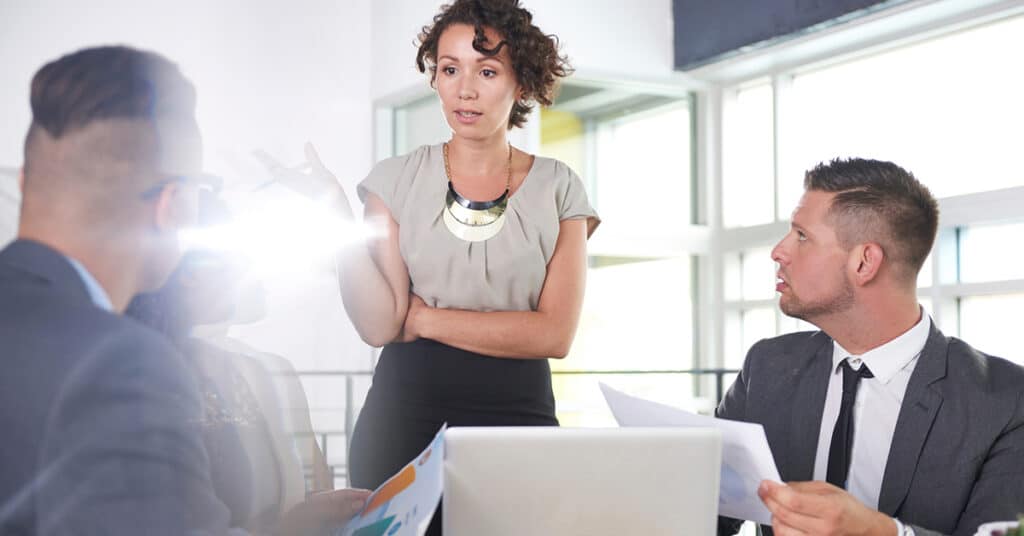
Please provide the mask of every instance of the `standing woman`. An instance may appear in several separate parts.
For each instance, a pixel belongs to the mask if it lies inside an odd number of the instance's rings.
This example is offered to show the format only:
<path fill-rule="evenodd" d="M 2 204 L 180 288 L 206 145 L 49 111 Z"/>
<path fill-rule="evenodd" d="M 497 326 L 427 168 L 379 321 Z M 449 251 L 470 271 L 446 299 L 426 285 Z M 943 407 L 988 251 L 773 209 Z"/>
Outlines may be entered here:
<path fill-rule="evenodd" d="M 352 254 L 343 257 L 340 282 L 345 306 L 361 337 L 372 346 L 384 345 L 371 388 L 353 433 L 349 462 L 351 485 L 374 489 L 426 447 L 443 422 L 453 426 L 557 426 L 548 359 L 567 355 L 578 323 L 584 293 L 586 266 L 586 240 L 599 222 L 578 176 L 562 162 L 531 155 L 511 146 L 507 131 L 524 124 L 534 102 L 550 106 L 557 80 L 570 71 L 565 58 L 559 55 L 556 38 L 543 34 L 517 0 L 458 0 L 444 8 L 420 34 L 417 67 L 430 75 L 452 135 L 447 143 L 419 148 L 406 155 L 381 161 L 357 188 L 368 219 L 387 223 L 387 235 L 370 246 L 371 263 Z"/>
<path fill-rule="evenodd" d="M 559 55 L 556 38 L 540 31 L 517 0 L 457 0 L 444 8 L 419 35 L 418 68 L 429 73 L 452 133 L 448 143 L 420 147 L 411 153 L 379 162 L 357 189 L 368 220 L 386 227 L 386 233 L 365 247 L 348 248 L 339 259 L 339 276 L 344 305 L 360 336 L 372 346 L 384 346 L 366 402 L 355 426 L 349 458 L 350 485 L 374 489 L 424 449 L 444 422 L 452 426 L 557 426 L 548 359 L 567 355 L 578 323 L 584 293 L 587 239 L 599 222 L 578 176 L 562 162 L 529 154 L 509 145 L 508 130 L 523 125 L 534 103 L 550 105 L 557 80 L 570 72 L 565 58 Z M 342 217 L 353 217 L 340 187 L 322 181 Z M 310 146 L 306 146 L 314 178 L 330 177 Z"/>

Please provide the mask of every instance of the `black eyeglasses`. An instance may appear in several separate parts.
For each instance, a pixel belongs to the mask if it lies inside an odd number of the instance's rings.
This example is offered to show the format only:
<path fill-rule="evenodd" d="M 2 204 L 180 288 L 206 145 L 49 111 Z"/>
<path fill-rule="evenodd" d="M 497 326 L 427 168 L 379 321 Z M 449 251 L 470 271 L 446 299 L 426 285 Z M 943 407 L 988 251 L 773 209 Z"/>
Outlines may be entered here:
<path fill-rule="evenodd" d="M 223 184 L 223 180 L 221 177 L 209 174 L 202 173 L 193 175 L 174 175 L 168 176 L 157 183 L 140 194 L 141 199 L 151 200 L 158 196 L 169 184 L 195 184 L 201 191 L 205 191 L 214 195 L 220 194 Z"/>

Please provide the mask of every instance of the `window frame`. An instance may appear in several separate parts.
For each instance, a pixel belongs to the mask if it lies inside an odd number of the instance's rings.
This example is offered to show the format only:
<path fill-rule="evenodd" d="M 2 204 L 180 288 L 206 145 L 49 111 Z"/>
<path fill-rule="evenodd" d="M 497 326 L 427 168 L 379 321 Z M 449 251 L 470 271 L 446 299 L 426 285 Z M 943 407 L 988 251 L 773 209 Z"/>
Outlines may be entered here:
<path fill-rule="evenodd" d="M 704 121 L 710 126 L 701 130 L 706 142 L 704 169 L 718 186 L 708 192 L 709 204 L 718 211 L 711 224 L 714 257 L 701 275 L 706 278 L 723 278 L 725 274 L 724 256 L 765 247 L 771 247 L 789 231 L 789 216 L 780 213 L 778 188 L 781 175 L 788 169 L 786 160 L 787 126 L 792 84 L 796 75 L 849 62 L 1022 15 L 1024 6 L 993 2 L 981 2 L 971 8 L 946 6 L 940 11 L 934 6 L 886 10 L 844 29 L 829 31 L 746 57 L 701 69 L 702 76 L 723 81 L 705 96 Z M 739 91 L 768 78 L 773 89 L 774 161 L 774 222 L 744 227 L 724 227 L 721 216 L 725 200 L 721 192 L 722 177 L 723 109 Z M 938 198 L 940 210 L 939 230 L 931 259 L 931 281 L 918 287 L 919 296 L 932 302 L 932 318 L 945 335 L 959 336 L 960 303 L 965 298 L 1024 293 L 1024 279 L 964 283 L 958 281 L 959 230 L 969 226 L 1024 221 L 1024 185 L 1009 188 Z M 723 283 L 714 285 L 706 301 L 716 317 L 715 326 L 703 335 L 713 340 L 706 347 L 709 366 L 722 366 L 724 362 L 724 315 L 774 305 L 777 331 L 782 331 L 784 317 L 775 304 L 778 300 L 726 300 Z M 845 34 L 860 30 L 861 37 L 850 37 Z"/>

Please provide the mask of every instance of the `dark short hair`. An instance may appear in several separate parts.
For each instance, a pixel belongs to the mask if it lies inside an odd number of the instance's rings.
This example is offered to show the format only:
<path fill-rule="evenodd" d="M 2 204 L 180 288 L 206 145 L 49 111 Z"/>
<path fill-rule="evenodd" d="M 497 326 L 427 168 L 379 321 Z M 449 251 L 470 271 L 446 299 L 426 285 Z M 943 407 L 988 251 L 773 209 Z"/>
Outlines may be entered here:
<path fill-rule="evenodd" d="M 523 96 L 514 103 L 508 122 L 508 128 L 523 126 L 533 107 L 532 101 L 548 107 L 553 103 L 558 79 L 570 75 L 572 70 L 566 57 L 559 54 L 557 36 L 545 34 L 532 23 L 532 14 L 520 6 L 519 0 L 457 0 L 450 4 L 442 6 L 440 13 L 435 16 L 431 24 L 423 27 L 418 38 L 417 66 L 421 73 L 430 70 L 432 85 L 436 77 L 436 69 L 438 46 L 442 34 L 452 24 L 468 24 L 476 29 L 472 48 L 489 57 L 498 54 L 503 46 L 507 46 L 517 82 L 523 88 Z M 486 48 L 485 28 L 493 28 L 501 37 L 502 41 L 491 48 Z"/>
<path fill-rule="evenodd" d="M 31 84 L 32 129 L 41 128 L 55 139 L 97 120 L 118 118 L 135 119 L 151 118 L 163 114 L 193 114 L 195 106 L 195 89 L 181 73 L 176 65 L 158 54 L 122 46 L 105 46 L 85 49 L 64 56 L 45 65 L 33 77 Z"/>
<path fill-rule="evenodd" d="M 886 256 L 903 269 L 903 275 L 910 280 L 916 278 L 935 241 L 939 215 L 938 205 L 928 188 L 919 182 L 910 172 L 891 162 L 857 158 L 835 159 L 828 163 L 821 163 L 805 173 L 804 190 L 836 193 L 828 212 L 838 237 L 844 247 L 871 241 L 881 244 Z"/>

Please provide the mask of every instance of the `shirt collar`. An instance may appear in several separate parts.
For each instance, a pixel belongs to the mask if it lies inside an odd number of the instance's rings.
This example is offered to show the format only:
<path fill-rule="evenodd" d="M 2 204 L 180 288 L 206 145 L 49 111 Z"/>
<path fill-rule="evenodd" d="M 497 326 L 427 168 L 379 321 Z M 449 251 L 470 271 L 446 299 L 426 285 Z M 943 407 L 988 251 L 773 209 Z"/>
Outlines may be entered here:
<path fill-rule="evenodd" d="M 900 371 L 921 354 L 930 333 L 931 321 L 930 317 L 924 312 L 923 308 L 919 308 L 921 312 L 921 317 L 917 324 L 896 338 L 859 356 L 855 356 L 845 349 L 837 342 L 833 340 L 833 373 L 837 370 L 840 363 L 848 357 L 859 357 L 869 369 L 875 378 L 886 385 Z"/>
<path fill-rule="evenodd" d="M 70 257 L 65 257 L 80 276 L 93 303 L 97 306 L 109 312 L 113 312 L 113 307 L 108 295 L 100 284 L 84 266 L 76 260 Z"/>

